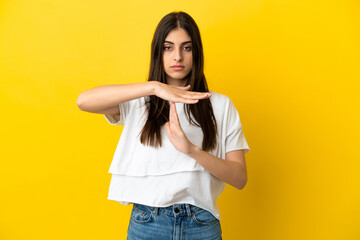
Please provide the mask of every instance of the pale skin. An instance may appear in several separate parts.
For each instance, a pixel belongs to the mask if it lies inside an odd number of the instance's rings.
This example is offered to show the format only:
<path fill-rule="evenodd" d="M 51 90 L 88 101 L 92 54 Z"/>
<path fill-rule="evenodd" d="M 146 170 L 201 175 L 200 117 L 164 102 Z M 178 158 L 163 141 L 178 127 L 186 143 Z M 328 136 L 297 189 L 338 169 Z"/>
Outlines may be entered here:
<path fill-rule="evenodd" d="M 185 134 L 180 124 L 176 110 L 175 101 L 171 102 L 170 109 L 169 122 L 165 123 L 165 128 L 168 134 L 169 139 L 176 149 L 194 159 L 208 171 L 217 178 L 241 190 L 245 185 L 247 181 L 247 171 L 244 150 L 238 150 L 227 152 L 225 155 L 225 161 L 203 150 L 191 143 Z M 169 85 L 183 86 L 186 81 L 186 75 L 191 71 L 186 67 L 192 65 L 192 53 L 187 47 L 191 47 L 191 38 L 183 28 L 178 28 L 171 31 L 166 37 L 164 46 L 166 50 L 163 55 L 164 68 L 166 73 L 167 81 Z M 180 71 L 173 71 L 167 67 L 172 65 L 184 65 L 185 67 L 184 72 Z"/>
<path fill-rule="evenodd" d="M 200 100 L 212 97 L 210 93 L 193 92 L 189 90 L 191 86 L 183 86 L 186 81 L 186 76 L 191 70 L 192 63 L 191 46 L 189 35 L 182 29 L 175 29 L 168 34 L 165 40 L 167 48 L 163 55 L 164 67 L 168 84 L 161 83 L 156 81 L 128 84 L 106 85 L 96 87 L 83 92 L 78 96 L 77 103 L 79 109 L 88 112 L 113 115 L 116 120 L 120 120 L 119 104 L 128 101 L 145 96 L 154 95 L 163 99 L 171 102 L 170 106 L 169 121 L 164 125 L 170 141 L 178 151 L 182 152 L 195 160 L 209 172 L 217 178 L 239 189 L 243 188 L 247 181 L 247 171 L 244 150 L 237 150 L 225 153 L 225 160 L 204 151 L 189 141 L 182 128 L 176 111 L 175 102 L 179 102 L 187 104 L 195 104 Z M 181 65 L 185 66 L 184 71 L 176 71 L 171 68 L 172 65 Z"/>
<path fill-rule="evenodd" d="M 208 171 L 216 177 L 221 180 L 229 184 L 230 184 L 238 189 L 242 189 L 245 185 L 247 180 L 247 175 L 245 158 L 243 150 L 237 150 L 226 153 L 225 157 L 225 161 L 207 152 L 202 150 L 198 147 L 190 142 L 186 136 L 180 124 L 178 116 L 176 111 L 176 107 L 174 101 L 170 105 L 170 111 L 169 122 L 165 123 L 165 128 L 168 134 L 169 139 L 174 146 L 177 150 L 186 154 L 190 157 L 194 159 Z"/>

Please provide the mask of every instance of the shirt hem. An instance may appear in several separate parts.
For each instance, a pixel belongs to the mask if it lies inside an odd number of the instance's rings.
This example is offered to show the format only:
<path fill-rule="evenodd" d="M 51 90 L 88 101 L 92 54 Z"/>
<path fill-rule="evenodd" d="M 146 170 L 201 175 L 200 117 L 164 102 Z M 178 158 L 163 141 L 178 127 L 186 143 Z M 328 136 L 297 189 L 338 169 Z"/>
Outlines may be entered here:
<path fill-rule="evenodd" d="M 210 173 L 205 169 L 194 169 L 184 170 L 178 171 L 180 170 L 175 170 L 170 172 L 158 173 L 146 173 L 124 172 L 117 172 L 110 169 L 108 172 L 108 173 L 120 175 L 127 176 L 137 177 L 154 176 L 161 176 L 173 174 L 185 172 L 205 172 Z"/>
<path fill-rule="evenodd" d="M 120 200 L 115 198 L 109 197 L 106 199 L 110 200 L 115 201 L 123 205 L 128 205 L 136 203 L 149 206 L 156 207 L 167 207 L 176 204 L 190 204 L 206 210 L 210 212 L 220 221 L 221 221 L 220 215 L 218 213 L 216 214 L 210 210 L 196 204 L 192 202 L 186 201 L 179 202 L 175 202 L 171 204 L 165 205 L 161 205 L 144 202 L 137 201 L 125 200 Z M 123 202 L 128 202 L 128 204 L 124 204 Z"/>

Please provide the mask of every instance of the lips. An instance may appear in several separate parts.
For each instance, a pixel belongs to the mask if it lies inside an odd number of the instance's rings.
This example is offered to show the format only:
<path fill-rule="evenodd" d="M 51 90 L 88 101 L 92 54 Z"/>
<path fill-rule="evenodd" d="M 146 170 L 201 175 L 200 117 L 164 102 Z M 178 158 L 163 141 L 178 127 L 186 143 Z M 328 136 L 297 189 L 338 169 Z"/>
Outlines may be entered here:
<path fill-rule="evenodd" d="M 180 70 L 184 69 L 184 66 L 179 65 L 175 65 L 170 67 L 175 70 Z"/>

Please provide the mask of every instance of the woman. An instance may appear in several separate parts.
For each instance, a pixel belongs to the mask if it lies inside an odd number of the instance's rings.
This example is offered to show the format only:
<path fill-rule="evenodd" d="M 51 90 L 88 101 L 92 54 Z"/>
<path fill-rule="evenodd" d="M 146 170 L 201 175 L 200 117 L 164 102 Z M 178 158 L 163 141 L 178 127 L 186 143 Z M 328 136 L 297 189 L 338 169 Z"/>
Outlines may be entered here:
<path fill-rule="evenodd" d="M 132 211 L 128 228 L 128 239 L 202 239 L 222 239 L 221 234 L 220 215 L 216 200 L 227 183 L 239 189 L 245 186 L 247 179 L 247 174 L 244 154 L 250 150 L 243 133 L 239 116 L 233 102 L 226 96 L 209 90 L 203 71 L 204 61 L 200 32 L 194 20 L 185 12 L 175 11 L 163 17 L 156 28 L 151 47 L 151 60 L 148 81 L 143 83 L 99 86 L 81 93 L 77 101 L 79 108 L 84 111 L 103 114 L 109 123 L 115 125 L 125 125 L 109 170 L 112 175 L 108 199 L 114 200 L 126 205 L 133 203 Z"/>

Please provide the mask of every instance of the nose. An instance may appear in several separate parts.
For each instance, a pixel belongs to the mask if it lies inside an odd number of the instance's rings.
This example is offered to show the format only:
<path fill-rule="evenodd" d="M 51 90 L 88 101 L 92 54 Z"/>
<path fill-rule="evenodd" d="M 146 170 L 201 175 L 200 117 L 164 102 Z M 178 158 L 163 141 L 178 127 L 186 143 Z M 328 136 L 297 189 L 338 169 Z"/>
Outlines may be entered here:
<path fill-rule="evenodd" d="M 176 61 L 180 61 L 182 59 L 181 52 L 182 51 L 179 50 L 175 51 L 174 61 L 175 60 Z"/>

